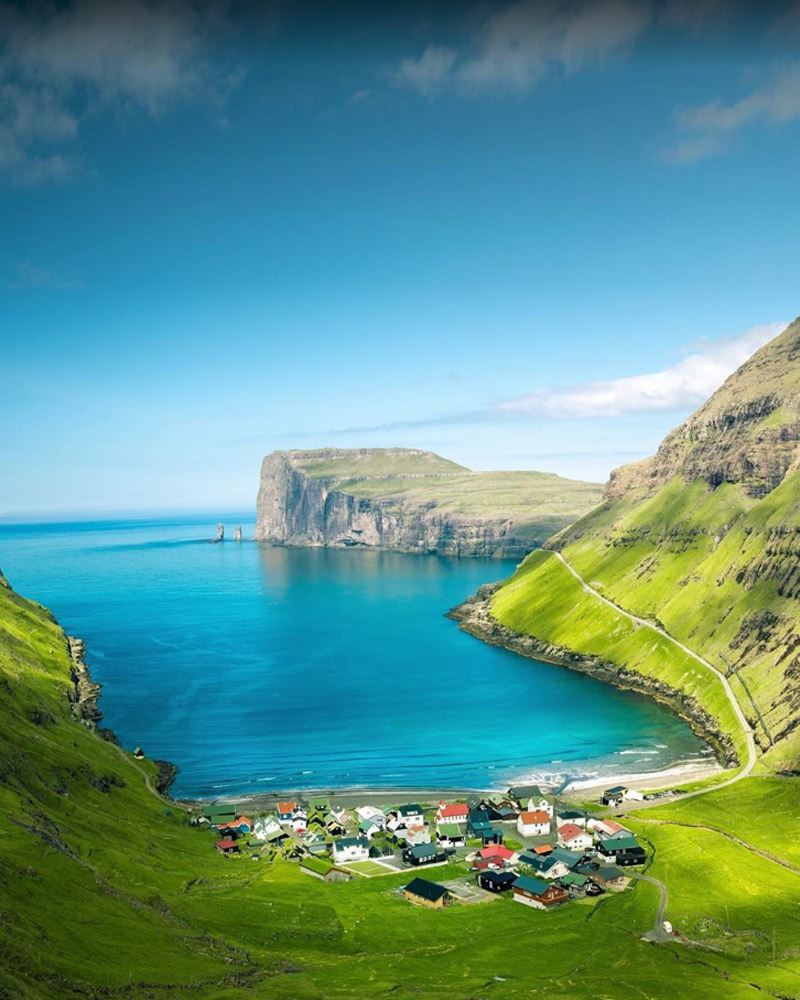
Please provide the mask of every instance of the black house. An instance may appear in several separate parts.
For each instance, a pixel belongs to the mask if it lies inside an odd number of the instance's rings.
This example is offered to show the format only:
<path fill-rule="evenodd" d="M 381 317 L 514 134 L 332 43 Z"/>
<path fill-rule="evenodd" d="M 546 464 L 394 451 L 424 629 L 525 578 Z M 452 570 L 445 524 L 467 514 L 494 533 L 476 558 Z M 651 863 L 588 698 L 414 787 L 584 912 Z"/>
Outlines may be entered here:
<path fill-rule="evenodd" d="M 446 855 L 434 844 L 420 844 L 406 849 L 402 856 L 405 863 L 417 866 L 441 862 L 446 860 Z"/>
<path fill-rule="evenodd" d="M 489 871 L 480 873 L 477 880 L 480 887 L 488 891 L 495 893 L 499 893 L 510 890 L 517 877 L 513 872 L 499 872 Z"/>

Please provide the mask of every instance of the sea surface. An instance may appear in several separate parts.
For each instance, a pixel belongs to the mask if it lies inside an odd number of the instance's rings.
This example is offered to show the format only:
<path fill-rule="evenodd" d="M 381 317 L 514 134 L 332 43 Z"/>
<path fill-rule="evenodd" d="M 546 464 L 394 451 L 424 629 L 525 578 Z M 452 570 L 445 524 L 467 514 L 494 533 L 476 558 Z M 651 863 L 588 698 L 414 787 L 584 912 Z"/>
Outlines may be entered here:
<path fill-rule="evenodd" d="M 17 591 L 48 606 L 69 633 L 85 638 L 91 675 L 104 686 L 100 706 L 122 745 L 179 765 L 173 795 L 217 796 L 291 789 L 368 785 L 395 786 L 501 787 L 532 776 L 582 777 L 654 769 L 709 756 L 710 751 L 683 722 L 655 702 L 559 667 L 532 661 L 487 645 L 459 631 L 443 614 L 483 583 L 507 576 L 514 568 L 510 561 L 408 555 L 362 550 L 305 550 L 262 547 L 251 541 L 211 544 L 215 520 L 174 516 L 157 519 L 0 526 L 0 566 Z M 226 527 L 242 522 L 246 539 L 252 534 L 253 522 L 231 516 Z"/>

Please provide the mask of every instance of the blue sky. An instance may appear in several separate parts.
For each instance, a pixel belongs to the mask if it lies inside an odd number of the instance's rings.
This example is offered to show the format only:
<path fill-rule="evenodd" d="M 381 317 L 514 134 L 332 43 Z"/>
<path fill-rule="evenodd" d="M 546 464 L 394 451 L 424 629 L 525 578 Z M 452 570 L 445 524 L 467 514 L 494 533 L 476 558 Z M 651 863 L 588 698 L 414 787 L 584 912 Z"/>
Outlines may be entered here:
<path fill-rule="evenodd" d="M 2 515 L 253 506 L 261 456 L 275 448 L 403 445 L 430 448 L 475 468 L 539 468 L 601 481 L 614 466 L 644 456 L 737 365 L 799 312 L 800 4 L 762 4 L 754 17 L 744 3 L 626 0 L 461 5 L 341 7 L 335 15 L 319 4 L 284 4 L 269 11 L 218 3 L 73 0 L 57 8 L 0 2 L 0 264 Z"/>

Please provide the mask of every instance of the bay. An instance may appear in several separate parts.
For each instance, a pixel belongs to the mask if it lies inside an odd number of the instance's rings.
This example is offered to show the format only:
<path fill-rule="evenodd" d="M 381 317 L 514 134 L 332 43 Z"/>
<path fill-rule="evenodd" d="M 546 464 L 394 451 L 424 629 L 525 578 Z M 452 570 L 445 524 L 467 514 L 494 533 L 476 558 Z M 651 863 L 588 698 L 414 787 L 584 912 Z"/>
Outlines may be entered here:
<path fill-rule="evenodd" d="M 482 584 L 508 575 L 515 567 L 507 561 L 410 555 L 374 551 L 267 548 L 250 541 L 209 544 L 216 531 L 213 518 L 173 517 L 50 524 L 0 525 L 0 565 L 16 590 L 50 608 L 68 632 L 85 639 L 92 676 L 104 686 L 100 706 L 121 744 L 176 763 L 180 769 L 172 794 L 189 797 L 268 792 L 272 789 L 335 788 L 355 786 L 502 787 L 531 776 L 580 777 L 655 769 L 709 756 L 709 748 L 674 714 L 643 696 L 617 690 L 586 676 L 491 647 L 459 631 L 443 614 Z M 228 537 L 241 522 L 246 540 L 254 528 L 244 515 L 227 517 Z"/>

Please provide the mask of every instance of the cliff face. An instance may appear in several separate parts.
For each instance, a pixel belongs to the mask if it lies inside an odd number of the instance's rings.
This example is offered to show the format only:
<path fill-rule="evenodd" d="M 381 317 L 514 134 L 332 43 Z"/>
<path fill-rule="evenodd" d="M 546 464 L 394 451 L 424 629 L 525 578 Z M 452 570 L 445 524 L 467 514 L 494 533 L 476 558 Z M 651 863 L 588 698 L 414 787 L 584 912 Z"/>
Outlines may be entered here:
<path fill-rule="evenodd" d="M 257 506 L 256 540 L 290 546 L 367 547 L 422 553 L 519 558 L 538 545 L 550 533 L 576 516 L 540 498 L 539 509 L 521 501 L 538 487 L 524 476 L 539 476 L 550 486 L 555 479 L 569 492 L 569 481 L 534 473 L 477 474 L 429 453 L 405 449 L 363 449 L 350 451 L 274 452 L 263 460 Z M 573 484 L 582 490 L 576 509 L 589 509 L 599 498 L 599 489 L 587 484 Z M 509 484 L 514 486 L 521 495 L 508 502 Z M 499 484 L 492 476 L 509 477 Z"/>

